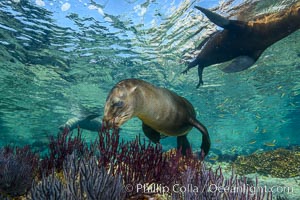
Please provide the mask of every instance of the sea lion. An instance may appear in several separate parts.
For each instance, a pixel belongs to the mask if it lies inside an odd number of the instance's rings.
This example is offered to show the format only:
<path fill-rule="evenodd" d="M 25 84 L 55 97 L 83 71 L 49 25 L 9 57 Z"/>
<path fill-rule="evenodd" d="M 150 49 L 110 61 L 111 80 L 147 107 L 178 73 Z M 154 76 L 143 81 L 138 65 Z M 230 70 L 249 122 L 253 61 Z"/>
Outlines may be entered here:
<path fill-rule="evenodd" d="M 102 125 L 103 124 L 99 121 L 94 118 L 96 118 L 100 116 L 97 114 L 93 114 L 84 118 L 80 118 L 76 117 L 70 119 L 64 124 L 59 126 L 59 129 L 62 131 L 67 128 L 70 132 L 71 131 L 79 127 L 79 128 L 95 132 L 97 132 L 101 129 Z"/>
<path fill-rule="evenodd" d="M 198 65 L 198 71 L 199 81 L 197 88 L 203 84 L 202 77 L 203 69 L 208 66 L 232 60 L 232 62 L 221 70 L 227 73 L 238 72 L 244 70 L 252 66 L 258 59 L 265 49 L 274 43 L 289 35 L 300 28 L 300 3 L 298 2 L 288 9 L 281 12 L 262 16 L 252 21 L 244 22 L 245 21 L 231 20 L 227 19 L 207 9 L 198 6 L 194 6 L 205 14 L 209 19 L 211 21 L 224 29 L 212 35 L 207 41 L 202 44 L 202 50 L 194 60 L 188 64 L 188 67 L 181 73 L 187 73 L 192 68 Z"/>
<path fill-rule="evenodd" d="M 185 155 L 190 146 L 186 136 L 193 126 L 202 133 L 201 158 L 203 159 L 210 149 L 210 138 L 206 127 L 196 119 L 196 113 L 191 103 L 186 99 L 167 89 L 163 88 L 157 87 L 145 81 L 137 79 L 127 79 L 121 81 L 114 86 L 110 92 L 107 98 L 104 110 L 103 124 L 108 127 L 119 127 L 128 120 L 134 117 L 138 117 L 143 122 L 142 127 L 144 134 L 153 142 L 158 143 L 162 136 L 177 136 L 177 148 L 181 148 L 182 155 Z"/>

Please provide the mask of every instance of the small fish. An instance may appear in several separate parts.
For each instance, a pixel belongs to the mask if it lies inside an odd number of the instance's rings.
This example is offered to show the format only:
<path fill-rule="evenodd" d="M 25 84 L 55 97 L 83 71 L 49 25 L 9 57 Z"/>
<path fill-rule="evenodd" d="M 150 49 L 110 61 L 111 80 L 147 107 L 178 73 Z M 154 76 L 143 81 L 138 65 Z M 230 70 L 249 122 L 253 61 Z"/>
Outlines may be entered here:
<path fill-rule="evenodd" d="M 262 167 L 256 166 L 254 166 L 255 170 L 258 171 L 262 169 Z"/>
<path fill-rule="evenodd" d="M 220 104 L 215 108 L 220 109 L 224 107 L 224 105 L 222 104 Z"/>
<path fill-rule="evenodd" d="M 215 143 L 219 143 L 223 140 L 220 139 L 217 139 L 216 138 Z"/>
<path fill-rule="evenodd" d="M 247 164 L 247 162 L 245 158 L 246 157 L 241 156 L 243 157 L 239 157 L 240 164 L 243 164 L 241 165 L 246 164 Z"/>
<path fill-rule="evenodd" d="M 263 152 L 265 151 L 262 149 L 258 149 L 252 154 L 259 154 Z"/>
<path fill-rule="evenodd" d="M 266 146 L 273 147 L 277 145 L 273 142 L 267 142 L 263 144 Z"/>
<path fill-rule="evenodd" d="M 291 102 L 290 104 L 292 107 L 296 107 L 296 105 L 295 104 Z"/>
<path fill-rule="evenodd" d="M 252 140 L 248 143 L 251 144 L 255 144 L 256 142 L 256 140 Z"/>
<path fill-rule="evenodd" d="M 232 153 L 233 151 L 233 153 L 237 150 L 234 146 L 231 150 Z"/>
<path fill-rule="evenodd" d="M 264 100 L 260 100 L 259 102 L 258 100 L 258 104 L 260 104 L 264 103 Z"/>
<path fill-rule="evenodd" d="M 219 156 L 217 155 L 213 157 L 208 158 L 210 159 L 208 160 L 214 161 L 218 160 Z"/>

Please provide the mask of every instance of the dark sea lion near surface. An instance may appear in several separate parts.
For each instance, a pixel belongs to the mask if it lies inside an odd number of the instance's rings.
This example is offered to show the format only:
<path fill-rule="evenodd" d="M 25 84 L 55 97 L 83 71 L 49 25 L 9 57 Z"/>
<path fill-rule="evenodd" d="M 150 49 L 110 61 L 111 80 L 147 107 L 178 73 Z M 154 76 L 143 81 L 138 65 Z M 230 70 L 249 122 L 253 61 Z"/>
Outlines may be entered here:
<path fill-rule="evenodd" d="M 138 117 L 143 122 L 142 127 L 144 133 L 152 142 L 159 143 L 159 140 L 164 136 L 177 136 L 177 148 L 181 148 L 182 153 L 185 155 L 187 149 L 190 149 L 190 145 L 186 137 L 189 131 L 194 127 L 202 133 L 201 158 L 203 159 L 207 154 L 210 148 L 210 138 L 206 127 L 197 120 L 195 111 L 191 103 L 186 99 L 167 89 L 163 88 L 157 87 L 145 81 L 137 79 L 126 79 L 116 84 L 110 92 L 107 98 L 104 110 L 103 124 L 108 127 L 119 127 L 128 120 L 134 117 Z"/>
<path fill-rule="evenodd" d="M 281 12 L 265 15 L 252 21 L 244 22 L 246 21 L 230 20 L 225 18 L 207 9 L 196 6 L 194 7 L 201 11 L 214 23 L 218 26 L 224 28 L 223 30 L 215 33 L 203 44 L 202 49 L 196 59 L 189 63 L 187 68 L 182 73 L 187 73 L 192 68 L 198 65 L 199 82 L 197 86 L 198 87 L 203 84 L 202 77 L 203 69 L 207 66 L 233 60 L 229 65 L 221 70 L 227 73 L 238 72 L 246 69 L 252 66 L 258 59 L 265 49 L 266 49 L 271 45 L 294 32 L 300 28 L 300 1 L 289 8 Z"/>

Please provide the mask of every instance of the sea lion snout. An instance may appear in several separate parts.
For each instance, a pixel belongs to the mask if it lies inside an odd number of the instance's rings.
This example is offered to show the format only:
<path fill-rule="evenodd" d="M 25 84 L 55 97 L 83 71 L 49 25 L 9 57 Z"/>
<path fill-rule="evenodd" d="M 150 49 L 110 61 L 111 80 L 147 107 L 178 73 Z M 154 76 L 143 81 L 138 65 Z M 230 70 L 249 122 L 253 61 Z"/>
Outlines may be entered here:
<path fill-rule="evenodd" d="M 111 119 L 103 118 L 102 123 L 102 127 L 105 128 L 109 129 L 110 128 L 114 127 L 114 122 L 113 121 L 115 120 Z"/>
<path fill-rule="evenodd" d="M 104 114 L 103 121 L 104 127 L 110 128 L 115 127 L 119 127 L 131 118 L 133 117 L 133 113 L 134 109 L 133 99 L 130 94 L 134 91 L 136 87 L 134 88 L 120 84 L 114 87 L 111 91 L 107 98 L 104 110 Z"/>
<path fill-rule="evenodd" d="M 103 120 L 103 126 L 107 128 L 119 127 L 128 120 L 124 119 L 125 113 L 122 108 L 108 102 L 105 106 L 105 110 Z"/>

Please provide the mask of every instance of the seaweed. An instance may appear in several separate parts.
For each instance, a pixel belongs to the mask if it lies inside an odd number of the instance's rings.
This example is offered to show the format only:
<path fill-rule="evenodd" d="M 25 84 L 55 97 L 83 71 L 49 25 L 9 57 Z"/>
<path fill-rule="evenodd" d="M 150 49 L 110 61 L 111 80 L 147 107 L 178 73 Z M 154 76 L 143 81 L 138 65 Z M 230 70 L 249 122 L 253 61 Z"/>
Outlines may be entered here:
<path fill-rule="evenodd" d="M 65 200 L 66 198 L 66 192 L 64 191 L 63 184 L 55 177 L 54 172 L 53 174 L 46 177 L 44 176 L 40 182 L 39 183 L 35 182 L 32 185 L 32 187 L 30 193 L 31 198 L 29 199 L 36 200 L 46 199 Z"/>
<path fill-rule="evenodd" d="M 34 177 L 38 164 L 38 156 L 31 152 L 29 145 L 22 148 L 16 147 L 6 146 L 0 150 L 0 194 L 3 196 L 11 196 L 13 197 L 23 195 L 30 189 L 32 181 Z"/>
<path fill-rule="evenodd" d="M 67 194 L 69 195 L 69 199 L 79 200 L 84 199 L 123 199 L 125 194 L 123 189 L 122 180 L 120 176 L 114 176 L 103 167 L 99 167 L 97 163 L 97 158 L 94 156 L 87 158 L 78 159 L 78 155 L 72 154 L 67 160 L 64 164 L 64 174 L 65 180 L 67 184 Z"/>
<path fill-rule="evenodd" d="M 53 199 L 84 200 L 113 199 L 111 200 L 120 199 L 124 199 L 125 194 L 122 183 L 122 180 L 120 176 L 114 176 L 106 171 L 104 167 L 99 168 L 97 163 L 97 159 L 93 156 L 89 158 L 84 158 L 78 159 L 78 155 L 74 152 L 66 158 L 63 164 L 63 174 L 58 174 L 53 171 L 53 173 L 47 177 L 43 177 L 41 182 L 34 182 L 31 192 L 31 200 L 40 199 Z"/>
<path fill-rule="evenodd" d="M 160 144 L 153 144 L 149 141 L 143 140 L 138 136 L 133 140 L 128 142 L 120 141 L 119 129 L 100 131 L 98 139 L 89 147 L 81 138 L 81 132 L 79 128 L 76 136 L 66 129 L 55 137 L 51 137 L 49 143 L 50 154 L 41 160 L 28 147 L 20 148 L 7 147 L 0 150 L 0 199 L 8 199 L 19 196 L 24 195 L 29 199 L 66 199 L 75 200 L 98 199 L 143 199 L 161 195 L 167 198 L 188 200 L 195 199 L 218 199 L 235 200 L 254 199 L 259 200 L 272 198 L 272 194 L 260 189 L 251 192 L 252 187 L 259 188 L 257 179 L 253 184 L 247 178 L 239 177 L 233 173 L 226 179 L 223 175 L 221 168 L 214 170 L 206 168 L 205 163 L 201 161 L 195 156 L 191 152 L 184 157 L 181 153 L 181 149 L 164 152 Z M 234 188 L 240 188 L 237 192 Z M 164 191 L 164 187 L 169 189 Z"/>
<path fill-rule="evenodd" d="M 83 156 L 92 155 L 93 151 L 92 150 L 88 148 L 87 144 L 83 141 L 82 137 L 82 133 L 80 129 L 78 127 L 77 135 L 76 135 L 72 137 L 72 131 L 71 133 L 67 127 L 63 131 L 58 133 L 56 137 L 52 136 L 51 136 L 49 140 L 49 150 L 50 152 L 48 156 L 44 157 L 42 161 L 40 163 L 40 177 L 44 174 L 50 174 L 54 168 L 57 171 L 61 171 L 63 167 L 63 163 L 67 156 L 72 154 L 72 153 L 76 151 L 78 155 L 79 156 Z"/>
<path fill-rule="evenodd" d="M 164 156 L 161 145 L 159 144 L 152 145 L 151 142 L 142 141 L 140 137 L 138 136 L 132 141 L 127 142 L 119 141 L 119 133 L 117 129 L 113 129 L 112 134 L 107 130 L 99 132 L 99 141 L 97 145 L 98 151 L 100 153 L 99 158 L 99 166 L 103 166 L 115 175 L 121 175 L 125 186 L 130 186 L 131 190 L 127 190 L 126 196 L 131 197 L 138 194 L 137 185 L 166 184 L 168 185 L 174 182 L 179 172 L 178 167 L 178 162 L 181 157 L 180 151 L 177 152 L 168 156 Z"/>
<path fill-rule="evenodd" d="M 256 178 L 255 184 L 248 182 L 247 178 L 243 177 L 239 177 L 232 172 L 231 176 L 226 180 L 222 173 L 221 167 L 219 167 L 214 171 L 211 169 L 207 169 L 203 163 L 200 171 L 194 168 L 188 167 L 186 171 L 182 174 L 180 183 L 177 189 L 175 188 L 172 192 L 172 199 L 179 199 L 192 200 L 196 199 L 209 200 L 244 200 L 248 199 L 255 200 L 272 200 L 272 192 L 267 192 L 262 188 L 258 186 L 258 181 Z"/>

